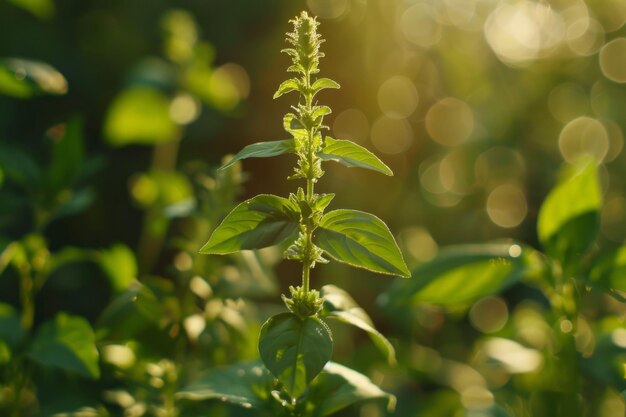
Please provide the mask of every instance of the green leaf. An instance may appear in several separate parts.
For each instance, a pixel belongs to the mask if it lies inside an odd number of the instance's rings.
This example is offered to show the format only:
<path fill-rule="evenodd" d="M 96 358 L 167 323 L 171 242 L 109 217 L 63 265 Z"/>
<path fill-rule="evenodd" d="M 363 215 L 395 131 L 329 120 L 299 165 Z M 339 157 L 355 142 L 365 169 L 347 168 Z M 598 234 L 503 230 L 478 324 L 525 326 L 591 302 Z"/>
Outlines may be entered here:
<path fill-rule="evenodd" d="M 224 165 L 219 168 L 219 170 L 227 169 L 238 161 L 249 158 L 263 158 L 276 156 L 288 153 L 295 153 L 295 144 L 293 139 L 284 140 L 263 142 L 256 143 L 246 146 Z"/>
<path fill-rule="evenodd" d="M 274 316 L 267 320 L 261 330 L 259 342 L 259 351 L 264 364 L 283 385 L 288 394 L 294 398 L 299 397 L 307 388 L 309 384 L 319 373 L 332 356 L 332 337 L 330 331 L 324 322 L 315 317 L 309 317 L 302 319 L 292 313 L 283 313 Z"/>
<path fill-rule="evenodd" d="M 15 349 L 23 337 L 23 331 L 20 322 L 20 318 L 18 313 L 11 305 L 4 303 L 0 303 L 0 341 L 5 341 L 11 349 Z"/>
<path fill-rule="evenodd" d="M 605 320 L 602 324 L 601 328 L 596 329 L 594 333 L 594 348 L 590 355 L 580 359 L 581 371 L 591 380 L 603 385 L 612 387 L 617 390 L 621 391 L 626 389 L 626 378 L 624 378 L 624 348 L 620 341 L 624 330 L 623 325 L 615 317 L 615 320 Z"/>
<path fill-rule="evenodd" d="M 115 98 L 108 111 L 105 122 L 104 133 L 109 143 L 113 146 L 123 146 L 134 144 L 154 145 L 175 140 L 177 136 L 178 129 L 170 117 L 170 103 L 167 97 L 156 89 L 145 87 L 133 87 L 122 92 Z"/>
<path fill-rule="evenodd" d="M 292 78 L 281 83 L 281 84 L 278 89 L 275 93 L 273 97 L 273 99 L 275 99 L 287 93 L 294 91 L 298 91 L 300 88 L 299 81 L 296 79 Z"/>
<path fill-rule="evenodd" d="M 144 329 L 147 327 L 162 327 L 162 325 L 167 319 L 164 307 L 160 301 L 149 287 L 135 280 L 126 290 L 116 297 L 113 300 L 104 310 L 101 314 L 97 322 L 98 336 L 106 335 L 110 332 L 114 332 L 118 335 L 122 335 L 128 338 L 133 338 Z"/>
<path fill-rule="evenodd" d="M 274 379 L 260 361 L 251 361 L 210 370 L 175 394 L 175 399 L 196 401 L 219 400 L 241 407 L 255 410 L 256 415 L 280 415 L 286 411 L 285 407 L 280 405 L 281 398 L 274 395 L 275 389 Z M 316 417 L 328 416 L 347 407 L 361 402 L 372 401 L 385 402 L 390 412 L 395 406 L 395 397 L 383 391 L 364 375 L 334 362 L 329 362 L 320 374 L 312 383 L 306 401 L 298 403 L 297 409 L 310 410 L 307 414 Z"/>
<path fill-rule="evenodd" d="M 16 147 L 0 142 L 0 167 L 3 169 L 5 177 L 26 188 L 33 188 L 37 186 L 42 176 L 40 169 L 36 162 L 27 153 Z"/>
<path fill-rule="evenodd" d="M 195 202 L 193 186 L 188 177 L 177 171 L 162 171 L 157 170 L 137 175 L 131 185 L 131 193 L 136 202 L 145 208 L 150 208 L 155 207 L 161 210 L 165 218 L 174 218 L 187 216 L 195 206 Z"/>
<path fill-rule="evenodd" d="M 177 399 L 185 399 L 195 401 L 202 401 L 216 399 L 242 407 L 262 410 L 268 407 L 267 401 L 270 393 L 274 387 L 273 377 L 260 361 L 251 361 L 214 369 L 207 372 L 175 394 Z"/>
<path fill-rule="evenodd" d="M 18 98 L 28 98 L 36 95 L 47 94 L 63 95 L 67 93 L 68 87 L 67 82 L 63 75 L 51 66 L 45 63 L 36 61 L 22 59 L 10 58 L 11 59 L 0 60 L 0 94 L 3 94 Z"/>
<path fill-rule="evenodd" d="M 469 304 L 485 296 L 499 293 L 505 288 L 517 282 L 534 271 L 537 265 L 536 254 L 532 249 L 515 244 L 505 243 L 462 245 L 450 247 L 443 250 L 431 261 L 418 267 L 412 274 L 414 279 L 408 281 L 395 283 L 388 292 L 381 297 L 382 303 L 390 305 L 414 305 L 418 303 L 428 303 L 446 306 L 453 306 Z"/>
<path fill-rule="evenodd" d="M 395 349 L 387 339 L 379 332 L 375 328 L 370 318 L 366 313 L 347 292 L 333 285 L 326 285 L 321 289 L 321 293 L 324 300 L 324 305 L 323 316 L 332 319 L 354 326 L 368 333 L 373 342 L 376 346 L 385 356 L 389 364 L 394 365 L 396 362 Z"/>
<path fill-rule="evenodd" d="M 315 81 L 311 87 L 311 89 L 314 94 L 318 92 L 323 89 L 338 89 L 341 87 L 338 83 L 331 79 L 327 78 L 320 78 Z"/>
<path fill-rule="evenodd" d="M 322 117 L 332 113 L 332 110 L 327 106 L 323 106 L 325 105 L 319 106 L 319 105 L 313 107 L 313 111 L 310 117 L 314 120 L 320 117 Z"/>
<path fill-rule="evenodd" d="M 294 138 L 301 139 L 306 138 L 308 134 L 305 128 L 296 116 L 292 113 L 287 113 L 283 119 L 283 126 L 286 132 L 292 134 Z"/>
<path fill-rule="evenodd" d="M 71 316 L 65 313 L 59 313 L 54 319 L 43 324 L 37 333 L 28 352 L 29 357 L 43 365 L 57 367 L 87 377 L 97 379 L 100 374 L 98 363 L 98 352 L 95 345 L 95 335 L 90 325 L 83 317 Z"/>
<path fill-rule="evenodd" d="M 75 117 L 66 124 L 64 133 L 59 139 L 55 141 L 52 156 L 51 164 L 47 178 L 51 187 L 54 192 L 58 192 L 64 188 L 71 188 L 78 177 L 81 171 L 84 155 L 84 151 L 81 119 Z"/>
<path fill-rule="evenodd" d="M 10 2 L 23 9 L 29 12 L 35 16 L 40 19 L 46 19 L 50 18 L 54 14 L 55 8 L 54 2 L 51 0 L 9 0 Z"/>
<path fill-rule="evenodd" d="M 315 202 L 315 210 L 322 211 L 324 211 L 328 206 L 333 199 L 334 199 L 335 195 L 334 193 L 330 193 L 328 194 L 321 194 Z"/>
<path fill-rule="evenodd" d="M 208 242 L 200 249 L 200 253 L 207 254 L 226 254 L 246 249 L 258 249 L 279 244 L 295 234 L 298 228 L 299 216 L 298 207 L 287 199 L 278 196 L 262 194 L 240 204 L 228 214 L 221 224 L 215 229 Z"/>
<path fill-rule="evenodd" d="M 384 222 L 374 215 L 359 211 L 358 210 L 335 210 L 325 214 L 316 230 L 315 244 L 325 251 L 328 255 L 338 261 L 357 267 L 380 273 L 409 277 L 410 273 L 408 270 L 393 236 Z"/>
<path fill-rule="evenodd" d="M 138 268 L 134 253 L 126 245 L 120 244 L 115 244 L 109 249 L 100 251 L 98 254 L 99 265 L 109 278 L 113 290 L 118 293 L 128 289 L 137 277 L 138 272 Z"/>
<path fill-rule="evenodd" d="M 308 401 L 315 406 L 312 416 L 317 417 L 322 417 L 331 415 L 351 405 L 367 401 L 380 401 L 385 403 L 390 412 L 395 408 L 396 400 L 394 396 L 383 391 L 377 386 L 367 377 L 349 368 L 333 362 L 329 362 L 312 386 Z"/>
<path fill-rule="evenodd" d="M 390 365 L 396 365 L 396 360 L 395 350 L 386 337 L 376 330 L 371 324 L 364 320 L 359 316 L 355 315 L 351 312 L 345 311 L 334 311 L 325 316 L 329 318 L 337 320 L 343 323 L 351 325 L 365 331 L 370 337 L 376 346 L 385 356 Z"/>
<path fill-rule="evenodd" d="M 348 167 L 357 167 L 369 169 L 382 173 L 389 176 L 393 175 L 391 169 L 387 166 L 377 157 L 367 149 L 348 140 L 337 140 L 326 136 L 323 149 L 318 155 L 323 161 L 334 161 Z"/>
<path fill-rule="evenodd" d="M 603 289 L 609 291 L 618 290 L 616 291 L 626 292 L 626 246 L 622 246 L 617 249 L 600 257 L 593 265 L 589 274 L 590 279 L 594 284 L 598 285 Z"/>
<path fill-rule="evenodd" d="M 592 243 L 597 235 L 599 224 L 599 213 L 601 206 L 601 192 L 595 164 L 590 162 L 583 170 L 566 180 L 562 182 L 551 191 L 541 206 L 538 218 L 538 236 L 543 246 L 549 254 L 558 258 L 565 264 L 580 258 Z"/>

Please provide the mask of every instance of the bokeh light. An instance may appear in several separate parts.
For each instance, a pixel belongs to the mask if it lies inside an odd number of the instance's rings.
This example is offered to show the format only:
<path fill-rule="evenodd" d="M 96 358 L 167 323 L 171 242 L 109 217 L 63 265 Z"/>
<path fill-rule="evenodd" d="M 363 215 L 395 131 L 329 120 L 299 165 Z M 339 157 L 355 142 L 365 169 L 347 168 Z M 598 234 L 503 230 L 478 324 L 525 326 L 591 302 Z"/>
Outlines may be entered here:
<path fill-rule="evenodd" d="M 588 156 L 593 157 L 595 161 L 602 161 L 606 155 L 609 149 L 609 137 L 607 131 L 601 122 L 595 119 L 584 116 L 575 119 L 570 122 L 564 127 L 559 136 L 559 149 L 564 159 L 572 164 L 578 161 L 583 157 Z"/>
<path fill-rule="evenodd" d="M 604 236 L 612 241 L 619 243 L 622 243 L 626 241 L 626 220 L 624 216 L 626 212 L 626 199 L 625 195 L 615 194 L 607 197 L 601 213 L 601 229 Z"/>
<path fill-rule="evenodd" d="M 567 30 L 567 42 L 571 51 L 580 56 L 588 56 L 597 52 L 604 43 L 604 28 L 595 20 L 585 16 L 570 24 Z"/>
<path fill-rule="evenodd" d="M 624 138 L 623 133 L 621 128 L 618 124 L 611 120 L 603 120 L 603 124 L 607 131 L 609 139 L 609 148 L 606 155 L 604 159 L 607 163 L 608 162 L 612 161 L 619 157 L 623 149 L 624 145 Z"/>
<path fill-rule="evenodd" d="M 171 119 L 176 123 L 183 125 L 193 122 L 200 114 L 200 103 L 191 95 L 184 93 L 180 93 L 174 97 L 170 104 L 169 111 Z"/>
<path fill-rule="evenodd" d="M 483 152 L 476 159 L 474 167 L 475 175 L 477 182 L 487 189 L 491 189 L 500 184 L 521 179 L 524 175 L 526 171 L 526 163 L 520 152 L 510 148 L 502 146 L 495 146 Z"/>
<path fill-rule="evenodd" d="M 402 32 L 405 38 L 414 45 L 424 48 L 428 48 L 437 44 L 441 38 L 442 34 L 441 27 L 435 18 L 435 14 L 432 6 L 427 3 L 416 3 L 405 10 L 401 17 L 400 23 Z"/>
<path fill-rule="evenodd" d="M 416 88 L 412 81 L 408 78 L 403 76 L 393 76 L 385 81 L 380 87 L 378 91 L 378 103 L 380 108 L 385 115 L 390 118 L 405 118 L 411 115 L 415 110 L 418 104 L 418 93 Z"/>
<path fill-rule="evenodd" d="M 439 247 L 426 228 L 415 226 L 417 227 L 410 227 L 402 231 L 400 235 L 400 240 L 410 255 L 416 260 L 420 262 L 426 262 L 432 259 L 437 253 Z"/>
<path fill-rule="evenodd" d="M 587 93 L 583 87 L 574 83 L 568 82 L 557 85 L 550 93 L 548 99 L 548 103 L 551 114 L 559 121 L 566 123 L 575 118 L 587 114 L 590 106 L 589 98 Z"/>
<path fill-rule="evenodd" d="M 426 115 L 426 128 L 430 136 L 437 142 L 443 145 L 450 146 L 454 146 L 459 145 L 469 138 L 474 128 L 474 116 L 470 107 L 463 101 L 456 98 L 449 97 L 441 100 L 434 104 L 428 111 Z"/>
<path fill-rule="evenodd" d="M 366 115 L 362 111 L 352 108 L 343 111 L 336 116 L 332 125 L 332 131 L 336 138 L 341 139 L 349 139 L 363 144 L 369 136 L 370 132 L 369 122 Z"/>
<path fill-rule="evenodd" d="M 508 308 L 505 301 L 499 297 L 485 297 L 474 304 L 470 310 L 469 315 L 469 319 L 473 327 L 484 333 L 492 333 L 497 332 L 503 328 L 508 320 Z"/>
<path fill-rule="evenodd" d="M 524 193 L 517 185 L 509 184 L 505 184 L 497 187 L 489 193 L 486 206 L 487 213 L 492 222 L 501 227 L 506 228 L 510 228 L 518 226 L 526 217 L 528 210 L 526 198 Z"/>
<path fill-rule="evenodd" d="M 488 43 L 499 58 L 505 63 L 516 65 L 525 63 L 540 57 L 547 51 L 558 46 L 565 36 L 566 27 L 562 17 L 551 8 L 549 4 L 523 0 L 515 2 L 503 2 L 493 11 L 485 22 L 484 31 Z"/>
<path fill-rule="evenodd" d="M 350 12 L 351 6 L 351 0 L 307 0 L 307 5 L 314 14 L 322 19 L 338 20 L 346 16 Z"/>
<path fill-rule="evenodd" d="M 626 83 L 626 38 L 617 38 L 604 45 L 600 51 L 599 58 L 600 66 L 603 73 L 608 79 L 618 83 Z"/>
<path fill-rule="evenodd" d="M 386 116 L 382 116 L 375 121 L 372 126 L 370 139 L 376 149 L 385 154 L 398 154 L 407 150 L 411 145 L 413 141 L 413 132 L 410 124 L 405 119 L 393 119 Z"/>

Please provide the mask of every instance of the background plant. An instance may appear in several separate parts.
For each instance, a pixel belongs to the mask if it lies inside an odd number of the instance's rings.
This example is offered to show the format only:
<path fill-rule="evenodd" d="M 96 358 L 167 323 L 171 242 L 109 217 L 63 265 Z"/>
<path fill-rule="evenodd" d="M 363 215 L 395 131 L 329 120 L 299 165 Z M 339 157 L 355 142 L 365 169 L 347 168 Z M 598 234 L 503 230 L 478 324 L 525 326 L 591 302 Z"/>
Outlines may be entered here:
<path fill-rule="evenodd" d="M 283 104 L 266 100 L 282 81 L 288 56 L 268 58 L 268 52 L 282 49 L 285 22 L 306 4 L 281 0 L 248 3 L 210 2 L 171 3 L 137 0 L 121 2 L 0 1 L 0 159 L 7 148 L 18 149 L 46 176 L 63 125 L 79 115 L 86 159 L 80 179 L 56 202 L 45 197 L 42 186 L 20 187 L 0 162 L 0 233 L 3 243 L 22 242 L 33 233 L 33 207 L 61 207 L 69 196 L 91 193 L 92 204 L 47 222 L 44 243 L 53 258 L 65 248 L 85 250 L 90 261 L 70 262 L 50 276 L 36 299 L 34 333 L 59 312 L 85 318 L 98 335 L 98 318 L 107 303 L 122 294 L 96 259 L 110 252 L 123 283 L 139 276 L 164 308 L 113 323 L 130 327 L 110 334 L 111 350 L 100 363 L 101 379 L 91 380 L 63 370 L 37 366 L 36 390 L 24 389 L 26 404 L 56 405 L 52 415 L 86 408 L 115 415 L 131 412 L 155 413 L 169 393 L 197 378 L 196 371 L 253 357 L 259 328 L 267 318 L 285 309 L 278 296 L 292 280 L 272 281 L 272 273 L 299 281 L 301 263 L 277 262 L 281 252 L 264 249 L 253 260 L 246 253 L 221 257 L 195 256 L 213 226 L 235 206 L 226 204 L 205 220 L 193 243 L 198 210 L 187 203 L 208 194 L 211 208 L 234 190 L 225 185 L 245 182 L 237 200 L 268 192 L 286 195 L 293 189 L 283 178 L 293 169 L 291 158 L 248 159 L 239 182 L 221 181 L 214 171 L 224 155 L 249 144 L 251 138 L 281 138 L 278 121 L 284 114 Z M 624 35 L 624 9 L 619 1 L 467 1 L 307 0 L 306 7 L 322 21 L 326 39 L 324 70 L 342 84 L 342 93 L 323 96 L 334 113 L 325 118 L 331 137 L 350 139 L 376 153 L 395 172 L 393 177 L 327 163 L 316 193 L 337 193 L 332 204 L 366 210 L 388 221 L 414 277 L 438 273 L 439 262 L 424 270 L 432 259 L 458 259 L 464 265 L 477 250 L 498 265 L 508 259 L 515 270 L 525 256 L 510 259 L 509 246 L 532 247 L 556 259 L 539 240 L 536 221 L 544 199 L 579 156 L 595 158 L 602 192 L 598 233 L 582 263 L 606 257 L 604 270 L 620 262 L 608 261 L 624 244 L 625 233 L 623 75 L 619 65 Z M 393 282 L 333 261 L 315 270 L 314 286 L 335 285 L 345 289 L 396 347 L 398 367 L 391 367 L 363 331 L 325 319 L 334 333 L 333 360 L 358 370 L 399 399 L 395 416 L 522 415 L 559 403 L 557 395 L 533 395 L 529 387 L 557 387 L 551 367 L 560 356 L 561 315 L 553 309 L 539 280 L 523 279 L 501 289 L 497 273 L 490 295 L 442 306 L 440 294 L 450 294 L 445 280 L 436 280 L 423 297 L 391 315 L 393 300 L 383 300 L 388 308 L 374 307 L 376 299 Z M 618 271 L 611 280 L 612 295 L 595 289 L 585 294 L 575 333 L 585 414 L 591 417 L 623 415 L 622 377 L 624 304 L 616 299 L 625 290 Z M 174 169 L 166 176 L 151 169 L 155 146 L 135 142 L 114 146 L 106 127 L 110 108 L 129 91 L 143 90 L 141 104 L 157 110 L 158 122 L 170 139 L 158 146 L 177 148 Z M 219 401 L 174 401 L 181 415 L 255 415 L 253 411 Z M 210 348 L 195 350 L 196 342 L 171 345 L 169 331 L 189 316 L 210 323 L 199 336 Z M 138 253 L 147 210 L 151 208 L 162 240 L 151 267 Z M 0 276 L 0 300 L 20 315 L 18 275 L 12 264 Z M 460 294 L 484 286 L 481 263 L 457 270 Z M 110 357 L 121 346 L 129 347 L 139 365 L 134 373 L 109 364 Z M 196 86 L 228 93 L 230 106 L 221 107 L 184 81 L 192 73 Z M 211 287 L 172 303 L 196 271 Z M 375 404 L 345 407 L 338 415 L 385 416 Z M 176 383 L 159 389 L 159 368 L 172 370 L 168 362 L 181 368 Z M 2 365 L 2 405 L 9 399 L 11 382 Z M 466 246 L 512 238 L 499 247 Z M 148 321 L 141 332 L 132 331 L 135 322 Z M 169 320 L 147 320 L 161 311 Z M 173 314 L 176 304 L 183 305 L 184 315 Z M 120 396 L 102 398 L 110 387 Z M 32 164 L 18 163 L 25 173 Z M 137 128 L 122 123 L 130 134 Z M 187 214 L 171 217 L 183 207 Z M 179 362 L 180 356 L 199 360 Z"/>

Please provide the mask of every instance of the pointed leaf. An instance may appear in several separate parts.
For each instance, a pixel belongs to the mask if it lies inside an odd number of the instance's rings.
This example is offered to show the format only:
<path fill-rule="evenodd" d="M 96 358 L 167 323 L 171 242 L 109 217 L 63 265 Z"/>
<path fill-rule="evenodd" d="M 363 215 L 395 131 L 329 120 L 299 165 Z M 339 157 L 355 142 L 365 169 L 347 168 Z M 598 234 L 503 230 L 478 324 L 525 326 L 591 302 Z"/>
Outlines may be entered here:
<path fill-rule="evenodd" d="M 330 88 L 334 89 L 338 89 L 341 87 L 338 83 L 331 79 L 327 78 L 320 78 L 315 81 L 311 87 L 311 90 L 315 93 L 323 89 L 327 89 Z"/>
<path fill-rule="evenodd" d="M 491 244 L 462 245 L 448 248 L 441 251 L 434 260 L 420 266 L 413 273 L 414 279 L 395 283 L 388 292 L 381 297 L 383 304 L 408 306 L 420 303 L 429 303 L 447 306 L 469 304 L 485 296 L 499 293 L 505 288 L 530 275 L 542 266 L 533 249 L 510 243 L 495 243 Z"/>
<path fill-rule="evenodd" d="M 538 233 L 540 241 L 549 254 L 559 258 L 564 264 L 581 257 L 595 239 L 599 225 L 599 213 L 601 206 L 601 192 L 595 164 L 590 162 L 582 171 L 562 182 L 550 192 L 541 207 L 538 218 Z"/>
<path fill-rule="evenodd" d="M 589 274 L 591 281 L 606 291 L 612 291 L 616 290 L 626 293 L 626 246 L 622 246 L 617 249 L 601 256 L 593 265 Z"/>
<path fill-rule="evenodd" d="M 334 193 L 331 193 L 327 194 L 323 194 L 319 196 L 318 200 L 316 200 L 315 205 L 315 209 L 320 211 L 324 211 L 328 206 L 333 199 L 334 199 L 335 195 Z"/>
<path fill-rule="evenodd" d="M 292 91 L 298 91 L 300 87 L 298 80 L 292 78 L 281 83 L 281 84 L 278 89 L 275 93 L 273 97 L 273 99 L 275 99 L 283 95 Z"/>
<path fill-rule="evenodd" d="M 175 394 L 177 398 L 198 401 L 216 399 L 246 408 L 252 408 L 256 410 L 262 410 L 268 408 L 268 400 L 269 394 L 273 388 L 273 377 L 260 361 L 252 361 L 211 370 Z"/>
<path fill-rule="evenodd" d="M 292 134 L 295 138 L 299 139 L 303 139 L 307 137 L 307 132 L 305 128 L 293 113 L 287 113 L 283 119 L 283 124 L 284 130 L 288 133 Z"/>
<path fill-rule="evenodd" d="M 332 113 L 332 110 L 327 106 L 315 106 L 311 115 L 311 118 L 314 120 L 320 117 L 322 117 Z"/>
<path fill-rule="evenodd" d="M 0 93 L 19 98 L 28 98 L 35 95 L 48 94 L 62 95 L 67 93 L 68 89 L 67 81 L 63 75 L 50 65 L 42 62 L 13 58 L 0 60 Z"/>
<path fill-rule="evenodd" d="M 331 318 L 358 328 L 368 333 L 373 342 L 376 346 L 385 356 L 388 362 L 392 365 L 396 363 L 395 349 L 387 339 L 379 332 L 375 328 L 370 318 L 366 313 L 347 292 L 333 285 L 326 285 L 320 290 L 324 301 L 323 317 Z"/>
<path fill-rule="evenodd" d="M 394 238 L 385 223 L 377 217 L 371 214 L 354 210 L 335 210 L 328 213 L 321 219 L 319 227 L 316 231 L 315 244 L 336 260 L 353 266 L 380 273 L 409 277 L 409 272 Z"/>
<path fill-rule="evenodd" d="M 207 254 L 226 254 L 246 249 L 258 249 L 279 244 L 294 234 L 298 230 L 299 218 L 298 207 L 287 199 L 273 195 L 261 194 L 240 204 L 228 214 L 222 222 L 213 232 L 208 242 L 200 249 L 200 253 Z"/>
<path fill-rule="evenodd" d="M 387 407 L 388 412 L 394 410 L 396 402 L 396 398 L 392 395 L 383 391 L 371 381 L 368 377 L 342 365 L 333 362 L 329 362 L 312 386 L 308 401 L 315 406 L 312 415 L 316 417 L 322 417 L 329 416 L 351 405 L 367 401 L 382 401 Z"/>
<path fill-rule="evenodd" d="M 99 337 L 113 332 L 117 338 L 131 338 L 148 328 L 163 327 L 167 320 L 167 315 L 164 307 L 151 288 L 137 281 L 135 281 L 123 292 L 114 298 L 101 314 L 97 322 Z"/>
<path fill-rule="evenodd" d="M 27 354 L 32 359 L 45 366 L 53 366 L 91 378 L 98 378 L 100 374 L 98 363 L 98 352 L 95 345 L 95 335 L 90 325 L 84 318 L 63 313 L 59 313 L 53 320 L 43 324 L 36 335 Z"/>
<path fill-rule="evenodd" d="M 259 343 L 259 351 L 264 364 L 283 385 L 286 391 L 294 398 L 299 397 L 307 388 L 309 384 L 319 373 L 332 356 L 332 337 L 328 328 L 324 322 L 315 317 L 309 317 L 302 319 L 292 313 L 282 313 L 272 317 L 262 326 Z"/>
<path fill-rule="evenodd" d="M 388 339 L 372 326 L 371 324 L 364 320 L 359 316 L 347 311 L 334 311 L 325 316 L 356 327 L 366 332 L 370 337 L 376 346 L 385 356 L 389 364 L 392 365 L 396 364 L 396 360 L 395 349 Z"/>
<path fill-rule="evenodd" d="M 334 161 L 348 167 L 357 167 L 369 169 L 382 173 L 389 176 L 393 175 L 391 169 L 387 166 L 377 157 L 367 149 L 349 140 L 337 140 L 330 137 L 326 137 L 322 151 L 318 155 L 322 160 L 329 161 Z"/>
<path fill-rule="evenodd" d="M 275 389 L 274 379 L 260 361 L 251 361 L 220 368 L 212 369 L 175 394 L 175 398 L 193 401 L 220 400 L 243 408 L 254 409 L 257 414 L 279 415 L 280 404 L 274 396 L 269 394 Z M 312 417 L 322 417 L 331 415 L 349 406 L 362 402 L 374 401 L 386 403 L 388 411 L 393 410 L 396 401 L 394 396 L 383 391 L 364 375 L 334 362 L 329 362 L 318 377 L 311 384 L 310 393 L 306 398 L 306 403 L 302 403 L 302 408 L 309 410 Z"/>
<path fill-rule="evenodd" d="M 246 146 L 224 165 L 219 168 L 219 170 L 224 170 L 236 163 L 238 161 L 249 158 L 263 158 L 276 156 L 288 153 L 295 153 L 295 144 L 293 139 L 288 139 L 286 140 L 260 142 Z"/>

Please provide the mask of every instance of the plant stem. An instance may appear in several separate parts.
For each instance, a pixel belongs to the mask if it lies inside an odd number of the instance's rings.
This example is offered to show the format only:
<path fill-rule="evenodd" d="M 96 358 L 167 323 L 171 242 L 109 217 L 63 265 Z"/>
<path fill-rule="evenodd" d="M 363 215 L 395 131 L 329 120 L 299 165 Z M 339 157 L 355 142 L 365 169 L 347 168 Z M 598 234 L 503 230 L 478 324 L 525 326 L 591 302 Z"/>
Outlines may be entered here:
<path fill-rule="evenodd" d="M 21 325 L 25 332 L 27 332 L 32 328 L 34 321 L 35 306 L 34 303 L 34 282 L 29 272 L 24 271 L 20 271 L 20 295 L 22 307 Z"/>
<path fill-rule="evenodd" d="M 159 207 L 150 207 L 146 212 L 144 218 L 138 245 L 138 259 L 140 274 L 149 273 L 154 266 L 162 249 L 167 228 L 170 220 L 162 219 L 162 209 Z M 150 172 L 159 171 L 170 172 L 175 171 L 180 142 L 180 139 L 176 138 L 168 142 L 155 146 L 153 150 Z M 160 227 L 155 227 L 155 223 L 162 220 L 166 223 Z"/>
<path fill-rule="evenodd" d="M 303 266 L 302 287 L 307 294 L 309 292 L 310 272 L 310 264 L 307 263 L 309 262 L 305 262 L 304 261 Z"/>
<path fill-rule="evenodd" d="M 314 164 L 315 153 L 314 144 L 314 139 L 315 133 L 314 128 L 310 128 L 307 133 L 307 155 L 308 169 L 306 181 L 307 185 L 306 190 L 306 199 L 308 203 L 312 203 L 313 199 L 315 179 Z M 306 232 L 305 237 L 305 251 L 303 260 L 302 281 L 302 287 L 305 293 L 308 293 L 310 288 L 310 270 L 312 266 L 312 239 L 313 229 L 310 224 L 304 224 Z M 309 113 L 312 111 L 312 105 L 313 95 L 309 93 L 304 95 L 306 108 Z M 310 72 L 307 70 L 303 77 L 303 82 L 309 90 L 311 83 L 310 76 Z"/>

